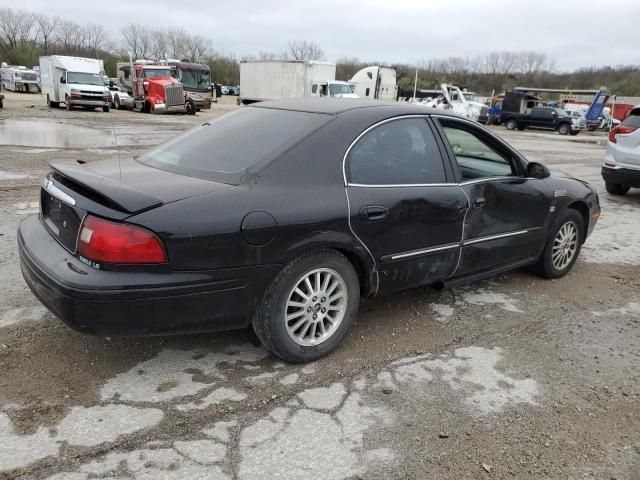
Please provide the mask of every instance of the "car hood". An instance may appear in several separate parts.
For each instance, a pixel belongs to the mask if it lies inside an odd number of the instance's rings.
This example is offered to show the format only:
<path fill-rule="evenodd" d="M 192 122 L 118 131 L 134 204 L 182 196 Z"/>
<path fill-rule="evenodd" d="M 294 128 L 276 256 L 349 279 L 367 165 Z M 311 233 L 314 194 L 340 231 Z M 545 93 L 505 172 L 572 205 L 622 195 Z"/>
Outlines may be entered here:
<path fill-rule="evenodd" d="M 176 174 L 142 164 L 132 159 L 119 161 L 117 160 L 101 161 L 89 163 L 67 162 L 50 162 L 51 166 L 56 173 L 87 189 L 96 193 L 120 207 L 119 209 L 128 213 L 133 213 L 190 197 L 212 192 L 228 187 L 228 185 L 211 181 Z"/>

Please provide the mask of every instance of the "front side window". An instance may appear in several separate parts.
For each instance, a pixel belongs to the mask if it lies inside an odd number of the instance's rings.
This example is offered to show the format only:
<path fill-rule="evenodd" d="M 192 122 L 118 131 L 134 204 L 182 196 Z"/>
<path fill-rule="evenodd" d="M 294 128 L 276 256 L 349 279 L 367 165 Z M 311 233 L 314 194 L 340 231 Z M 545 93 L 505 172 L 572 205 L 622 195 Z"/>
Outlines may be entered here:
<path fill-rule="evenodd" d="M 509 159 L 490 145 L 477 134 L 473 133 L 468 129 L 453 123 L 441 122 L 443 130 L 453 152 L 464 181 L 488 177 L 498 177 L 514 175 L 514 169 Z"/>
<path fill-rule="evenodd" d="M 347 159 L 347 175 L 351 183 L 371 185 L 398 185 L 444 183 L 446 179 L 442 158 L 434 137 L 425 119 L 417 118 L 395 120 L 383 124 L 366 133 L 352 148 Z"/>

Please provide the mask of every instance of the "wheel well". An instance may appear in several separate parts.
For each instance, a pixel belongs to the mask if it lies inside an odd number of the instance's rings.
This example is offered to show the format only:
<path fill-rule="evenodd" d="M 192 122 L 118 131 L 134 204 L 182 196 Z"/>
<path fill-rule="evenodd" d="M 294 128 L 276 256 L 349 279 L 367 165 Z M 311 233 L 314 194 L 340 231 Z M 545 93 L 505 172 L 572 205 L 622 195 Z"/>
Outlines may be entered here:
<path fill-rule="evenodd" d="M 583 219 L 583 241 L 586 239 L 589 226 L 589 209 L 586 204 L 580 201 L 576 201 L 569 205 L 568 204 L 568 208 L 575 210 L 580 214 Z"/>
<path fill-rule="evenodd" d="M 354 252 L 344 248 L 332 248 L 335 250 L 345 256 L 351 263 L 354 267 L 358 276 L 360 283 L 361 295 L 364 297 L 372 296 L 375 292 L 375 286 L 368 268 L 364 261 L 356 254 Z"/>

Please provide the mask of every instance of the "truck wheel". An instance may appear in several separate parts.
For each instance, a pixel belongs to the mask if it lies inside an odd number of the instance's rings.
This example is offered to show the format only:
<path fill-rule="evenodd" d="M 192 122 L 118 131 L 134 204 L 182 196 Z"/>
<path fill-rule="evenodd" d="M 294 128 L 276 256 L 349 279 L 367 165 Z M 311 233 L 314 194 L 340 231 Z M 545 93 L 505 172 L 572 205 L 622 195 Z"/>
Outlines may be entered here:
<path fill-rule="evenodd" d="M 623 195 L 627 193 L 631 187 L 616 183 L 605 182 L 605 186 L 608 193 L 615 195 Z"/>
<path fill-rule="evenodd" d="M 570 125 L 566 123 L 562 123 L 558 128 L 558 133 L 561 135 L 567 135 L 569 134 L 571 130 Z"/>
<path fill-rule="evenodd" d="M 103 112 L 107 113 L 111 110 L 110 109 L 109 105 L 106 105 L 102 107 Z"/>
<path fill-rule="evenodd" d="M 145 102 L 143 108 L 142 112 L 145 113 L 152 113 L 152 108 L 150 103 L 149 102 Z"/>
<path fill-rule="evenodd" d="M 59 106 L 59 102 L 55 102 L 50 100 L 50 97 L 48 93 L 47 95 L 47 103 L 49 107 L 53 109 L 54 108 L 58 108 Z"/>
<path fill-rule="evenodd" d="M 518 128 L 518 121 L 512 118 L 510 119 L 508 119 L 505 125 L 508 130 L 514 130 Z"/>
<path fill-rule="evenodd" d="M 65 105 L 67 110 L 69 111 L 73 110 L 73 106 L 70 103 L 68 96 L 65 96 Z"/>
<path fill-rule="evenodd" d="M 196 115 L 196 111 L 197 111 L 195 104 L 193 101 L 188 101 L 186 104 L 186 113 L 190 115 Z"/>

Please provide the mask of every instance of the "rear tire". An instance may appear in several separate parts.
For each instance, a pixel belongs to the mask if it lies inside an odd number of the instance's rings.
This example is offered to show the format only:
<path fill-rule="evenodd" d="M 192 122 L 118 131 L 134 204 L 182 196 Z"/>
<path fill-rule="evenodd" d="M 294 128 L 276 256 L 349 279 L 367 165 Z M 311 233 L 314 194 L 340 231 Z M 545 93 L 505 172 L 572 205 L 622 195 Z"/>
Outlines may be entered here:
<path fill-rule="evenodd" d="M 508 130 L 514 130 L 518 128 L 518 121 L 512 118 L 510 120 L 509 118 L 505 124 L 505 125 Z"/>
<path fill-rule="evenodd" d="M 584 223 L 582 216 L 575 210 L 571 209 L 567 209 L 558 216 L 555 222 L 544 250 L 538 262 L 534 268 L 535 272 L 544 278 L 554 279 L 562 277 L 569 272 L 575 263 L 580 252 L 583 241 Z"/>
<path fill-rule="evenodd" d="M 47 103 L 50 108 L 58 108 L 59 106 L 59 102 L 55 102 L 51 100 L 49 94 L 47 94 Z"/>
<path fill-rule="evenodd" d="M 349 260 L 341 254 L 333 250 L 323 249 L 306 254 L 294 260 L 285 266 L 268 287 L 252 321 L 254 330 L 265 348 L 284 360 L 293 363 L 303 363 L 316 360 L 328 354 L 338 347 L 346 335 L 357 314 L 360 300 L 360 287 L 358 275 Z"/>
<path fill-rule="evenodd" d="M 616 183 L 605 182 L 605 186 L 608 193 L 615 195 L 623 195 L 625 194 L 629 191 L 630 187 L 628 186 Z"/>

